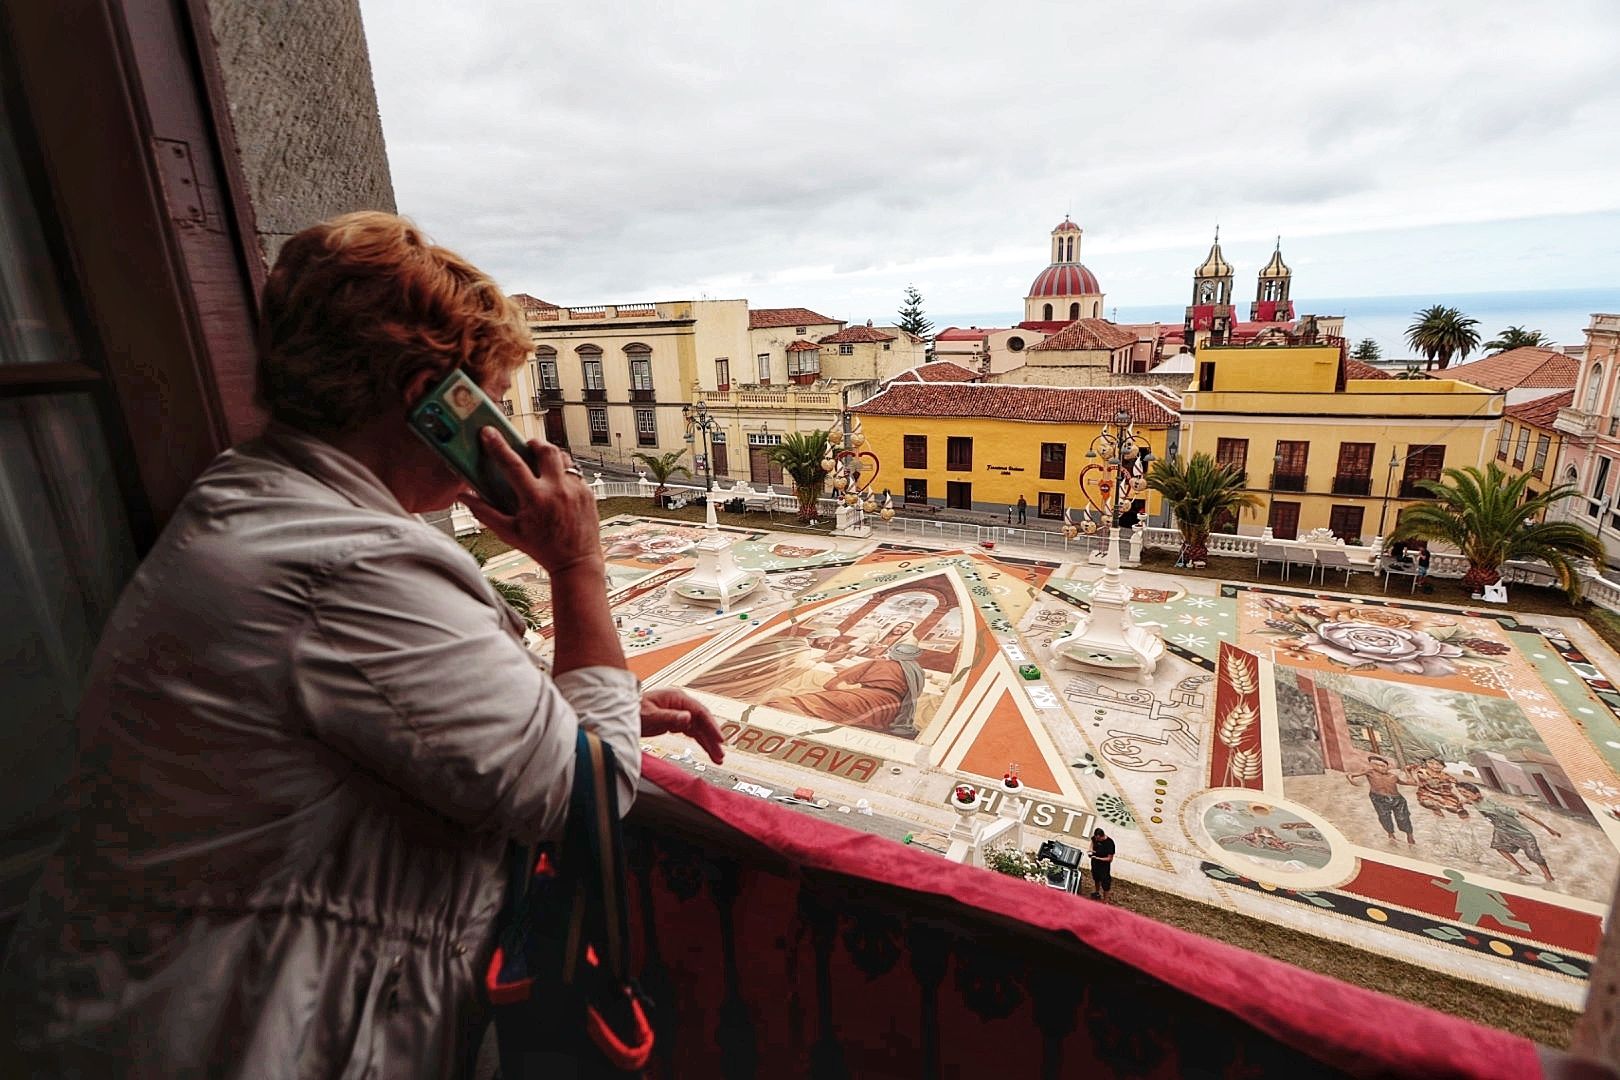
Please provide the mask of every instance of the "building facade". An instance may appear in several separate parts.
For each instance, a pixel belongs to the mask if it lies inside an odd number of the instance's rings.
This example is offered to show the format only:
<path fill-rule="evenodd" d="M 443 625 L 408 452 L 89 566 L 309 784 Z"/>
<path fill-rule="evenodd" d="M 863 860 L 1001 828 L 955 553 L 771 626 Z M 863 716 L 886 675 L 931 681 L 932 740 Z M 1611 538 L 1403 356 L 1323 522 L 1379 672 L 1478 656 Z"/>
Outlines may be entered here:
<path fill-rule="evenodd" d="M 1566 435 L 1555 427 L 1559 413 L 1571 405 L 1575 391 L 1571 390 L 1506 406 L 1495 448 L 1494 461 L 1511 476 L 1528 473 L 1531 477 L 1525 493 L 1533 497 L 1559 484 L 1560 459 Z"/>
<path fill-rule="evenodd" d="M 1608 567 L 1620 566 L 1620 513 L 1614 512 L 1620 469 L 1620 392 L 1616 386 L 1620 365 L 1620 314 L 1594 313 L 1585 332 L 1586 344 L 1570 406 L 1561 410 L 1555 422 L 1555 429 L 1567 437 L 1560 481 L 1576 485 L 1580 496 L 1562 504 L 1561 515 L 1590 529 L 1604 542 Z"/>
<path fill-rule="evenodd" d="M 1505 403 L 1503 394 L 1452 380 L 1396 380 L 1385 378 L 1347 378 L 1350 364 L 1341 345 L 1206 346 L 1196 354 L 1197 372 L 1192 388 L 1181 399 L 1181 452 L 1204 452 L 1246 474 L 1246 489 L 1263 499 L 1259 516 L 1221 524 L 1224 530 L 1256 535 L 1269 526 L 1274 536 L 1287 539 L 1324 527 L 1351 543 L 1389 534 L 1402 508 L 1424 497 L 1419 481 L 1438 478 L 1450 466 L 1483 466 L 1493 452 Z"/>
<path fill-rule="evenodd" d="M 1102 510 L 1087 500 L 1080 486 L 1082 472 L 1099 461 L 1086 456 L 1103 427 L 1123 408 L 1129 413 L 1135 430 L 1156 457 L 1166 456 L 1174 442 L 1177 420 L 1174 395 L 1145 389 L 1085 389 L 976 383 L 929 383 L 896 380 L 876 396 L 854 408 L 879 467 L 873 488 L 912 509 L 941 508 L 1003 515 L 1023 497 L 1029 522 L 1061 523 L 1067 511 Z M 1159 514 L 1159 496 L 1143 492 L 1148 514 Z"/>

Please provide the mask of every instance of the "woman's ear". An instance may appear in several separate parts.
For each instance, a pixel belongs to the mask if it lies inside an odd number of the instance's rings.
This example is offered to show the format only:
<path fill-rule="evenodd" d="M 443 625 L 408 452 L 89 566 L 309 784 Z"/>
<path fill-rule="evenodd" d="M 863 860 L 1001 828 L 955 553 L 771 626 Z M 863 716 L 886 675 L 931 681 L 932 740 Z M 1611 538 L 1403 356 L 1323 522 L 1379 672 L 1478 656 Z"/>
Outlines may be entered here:
<path fill-rule="evenodd" d="M 422 369 L 411 376 L 407 381 L 403 390 L 403 398 L 406 411 L 413 409 L 430 388 L 438 383 L 441 378 L 440 374 L 430 369 Z"/>

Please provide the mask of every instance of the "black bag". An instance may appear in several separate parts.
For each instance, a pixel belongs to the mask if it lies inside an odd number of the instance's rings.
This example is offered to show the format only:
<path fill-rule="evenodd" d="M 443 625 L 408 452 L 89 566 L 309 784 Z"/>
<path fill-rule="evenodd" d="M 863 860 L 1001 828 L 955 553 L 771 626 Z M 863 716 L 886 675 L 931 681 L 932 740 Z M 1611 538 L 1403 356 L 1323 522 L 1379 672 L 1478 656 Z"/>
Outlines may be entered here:
<path fill-rule="evenodd" d="M 578 731 L 574 780 L 563 840 L 534 849 L 515 846 L 509 858 L 511 881 L 497 945 L 486 973 L 485 986 L 498 1043 L 502 1080 L 637 1075 L 649 1061 L 654 1034 L 647 1018 L 647 1002 L 628 973 L 628 922 L 624 902 L 625 873 L 614 753 L 593 734 Z"/>

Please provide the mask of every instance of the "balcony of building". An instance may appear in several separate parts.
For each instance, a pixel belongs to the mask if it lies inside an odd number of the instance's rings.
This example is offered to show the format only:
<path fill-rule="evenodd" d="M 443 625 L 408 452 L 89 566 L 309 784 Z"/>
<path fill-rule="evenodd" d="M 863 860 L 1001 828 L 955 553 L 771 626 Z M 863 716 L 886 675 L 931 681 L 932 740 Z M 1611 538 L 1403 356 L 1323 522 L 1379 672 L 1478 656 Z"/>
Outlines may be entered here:
<path fill-rule="evenodd" d="M 651 388 L 634 388 L 629 391 L 629 400 L 633 403 L 652 403 L 656 402 L 656 391 Z"/>
<path fill-rule="evenodd" d="M 1598 432 L 1601 418 L 1587 410 L 1571 407 L 1560 410 L 1554 422 L 1555 430 L 1579 438 L 1590 438 Z"/>
<path fill-rule="evenodd" d="M 561 403 L 564 399 L 562 387 L 556 387 L 540 387 L 533 395 L 534 405 L 537 410 L 546 408 L 552 405 Z"/>
<path fill-rule="evenodd" d="M 715 788 L 674 765 L 648 760 L 638 801 L 627 822 L 633 901 L 640 924 L 632 930 L 642 986 L 655 1003 L 660 1075 L 785 1076 L 1303 1076 L 1520 1077 L 1565 1075 L 1573 1060 L 1515 1035 L 1478 1026 L 1180 931 L 1132 913 L 1032 883 L 948 862 L 940 856 Z"/>
<path fill-rule="evenodd" d="M 699 390 L 695 392 L 695 401 L 707 404 L 710 408 L 729 407 L 735 408 L 799 410 L 836 410 L 842 407 L 842 397 L 837 389 L 812 386 L 789 385 L 779 389 L 767 386 L 731 384 L 728 390 Z"/>
<path fill-rule="evenodd" d="M 1332 482 L 1332 493 L 1336 495 L 1366 496 L 1370 494 L 1372 480 L 1370 475 L 1334 475 Z"/>
<path fill-rule="evenodd" d="M 563 307 L 527 310 L 526 315 L 530 322 L 553 323 L 598 323 L 619 320 L 654 321 L 676 321 L 690 319 L 688 304 L 628 303 L 567 308 Z"/>
<path fill-rule="evenodd" d="M 1307 478 L 1305 474 L 1299 473 L 1276 472 L 1271 475 L 1271 490 L 1290 492 L 1303 492 L 1307 490 Z"/>
<path fill-rule="evenodd" d="M 938 856 L 717 789 L 662 761 L 646 761 L 642 794 L 629 817 L 635 970 L 652 1001 L 658 1036 L 656 1076 L 1110 1075 L 1516 1077 L 1563 1074 L 1571 1059 L 1517 1036 L 1467 1023 L 1051 889 L 947 862 Z M 96 454 L 96 417 L 111 417 L 130 468 L 81 468 L 73 490 L 111 482 L 131 522 L 129 537 L 75 518 L 82 531 L 60 541 L 45 510 L 31 516 L 30 547 L 81 576 L 87 614 L 97 593 L 84 582 L 148 548 L 188 485 L 219 451 L 256 433 L 265 419 L 251 403 L 255 279 L 264 269 L 244 186 L 222 175 L 220 118 L 257 137 L 267 114 L 292 125 L 284 168 L 303 194 L 322 192 L 317 169 L 299 173 L 297 108 L 233 111 L 221 90 L 207 3 L 18 5 L 0 11 L 0 59 L 27 93 L 29 155 L 51 165 L 47 206 L 84 307 L 73 327 L 92 346 L 85 365 L 50 365 L 30 386 L 16 369 L 6 383 L 45 406 L 82 383 L 97 407 L 70 414 L 76 436 L 57 445 Z M 200 229 L 171 211 L 149 152 L 157 142 L 189 146 L 215 221 Z M 6 716 L 9 734 L 37 770 L 72 720 L 18 708 Z M 710 404 L 837 409 L 838 391 L 731 389 Z M 650 318 L 663 305 L 534 311 L 537 321 Z M 80 679 L 83 669 L 14 670 L 0 680 L 8 700 L 38 679 Z M 356 204 L 354 191 L 335 191 L 288 211 L 310 221 Z M 346 105 L 317 81 L 310 89 L 324 115 Z M 351 26 L 330 28 L 334 42 L 364 42 L 355 8 Z M 313 5 L 303 31 L 314 37 L 328 5 Z M 23 454 L 7 465 L 42 469 L 56 462 Z M 66 576 L 27 580 L 43 596 Z M 610 446 L 609 429 L 591 428 L 589 443 Z M 375 101 L 349 112 L 376 121 Z M 23 609 L 21 634 L 27 642 L 34 610 Z M 585 401 L 606 401 L 605 389 L 585 389 Z M 296 1061 L 272 1061 L 264 1069 L 295 1070 Z M 197 423 L 148 422 L 177 414 Z"/>
<path fill-rule="evenodd" d="M 605 388 L 599 388 L 585 387 L 582 392 L 583 400 L 587 402 L 605 402 L 607 399 L 607 392 Z"/>

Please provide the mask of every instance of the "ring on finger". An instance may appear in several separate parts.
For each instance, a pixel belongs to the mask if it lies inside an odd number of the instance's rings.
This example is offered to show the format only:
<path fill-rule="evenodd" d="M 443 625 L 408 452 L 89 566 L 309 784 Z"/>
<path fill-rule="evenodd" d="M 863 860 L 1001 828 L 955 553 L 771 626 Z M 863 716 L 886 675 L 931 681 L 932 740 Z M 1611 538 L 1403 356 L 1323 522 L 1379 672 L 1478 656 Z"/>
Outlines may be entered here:
<path fill-rule="evenodd" d="M 582 478 L 584 474 L 581 469 L 576 466 L 568 466 L 563 471 L 567 474 Z"/>

